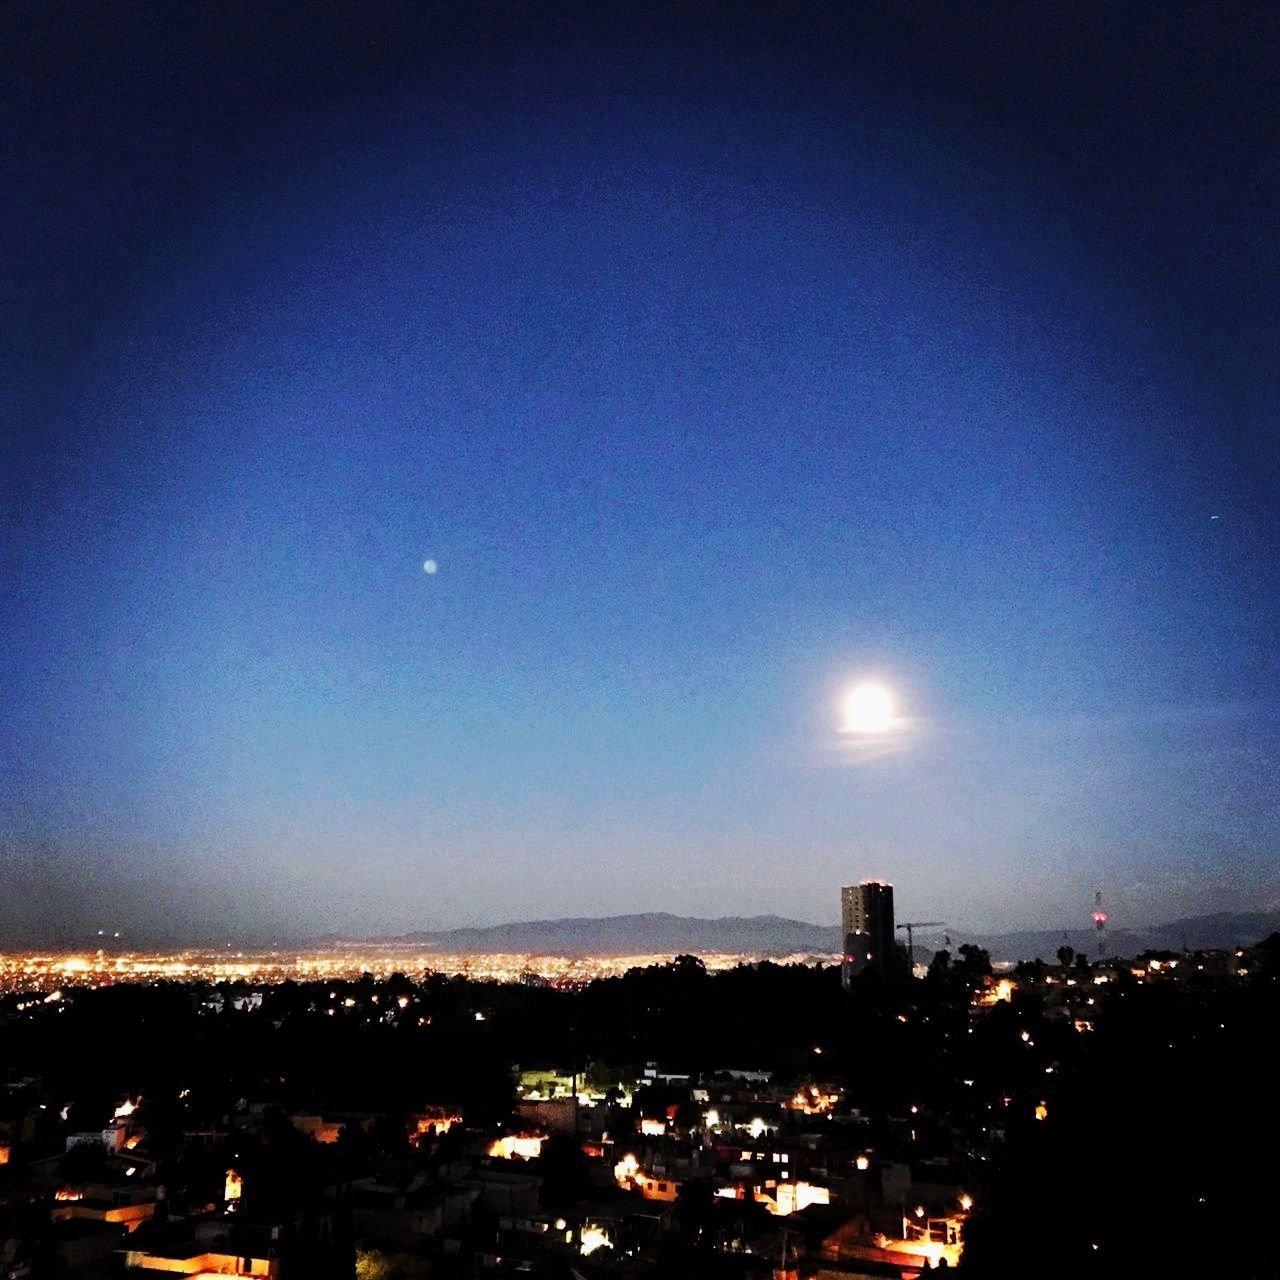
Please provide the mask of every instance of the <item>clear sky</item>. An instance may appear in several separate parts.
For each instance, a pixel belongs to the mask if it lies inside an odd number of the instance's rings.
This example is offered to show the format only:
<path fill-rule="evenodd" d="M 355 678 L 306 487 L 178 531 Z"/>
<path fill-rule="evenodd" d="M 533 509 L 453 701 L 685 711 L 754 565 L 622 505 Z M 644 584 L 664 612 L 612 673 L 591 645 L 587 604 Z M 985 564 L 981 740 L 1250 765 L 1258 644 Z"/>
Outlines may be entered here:
<path fill-rule="evenodd" d="M 0 741 L 0 939 L 111 928 L 208 936 L 425 927 L 641 910 L 837 919 L 838 886 L 874 874 L 896 882 L 900 914 L 986 928 L 1084 923 L 1101 884 L 1118 924 L 1280 902 L 1279 530 L 1276 12 L 1272 6 L 942 8 L 932 4 L 522 4 L 6 7 L 3 23 L 3 507 Z M 838 734 L 841 691 L 863 677 L 886 682 L 908 724 L 872 749 Z"/>

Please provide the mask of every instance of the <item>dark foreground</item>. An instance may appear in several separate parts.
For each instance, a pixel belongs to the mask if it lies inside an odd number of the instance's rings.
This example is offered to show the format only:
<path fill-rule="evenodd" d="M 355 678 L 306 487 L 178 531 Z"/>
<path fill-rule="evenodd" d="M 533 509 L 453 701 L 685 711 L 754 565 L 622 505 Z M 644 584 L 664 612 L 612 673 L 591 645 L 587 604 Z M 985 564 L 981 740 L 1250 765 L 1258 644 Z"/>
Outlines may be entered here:
<path fill-rule="evenodd" d="M 1280 951 L 1275 937 L 1255 949 L 1085 965 L 1065 951 L 1051 964 L 1023 966 L 1000 985 L 979 951 L 935 962 L 927 979 L 866 977 L 846 994 L 837 969 L 763 964 L 710 974 L 690 956 L 570 990 L 432 976 L 282 985 L 164 983 L 8 994 L 0 1002 L 0 1277 L 250 1274 L 289 1280 L 443 1276 L 904 1276 L 943 1266 L 973 1277 L 1220 1275 L 1260 1277 L 1280 1274 L 1267 1226 L 1277 1138 L 1274 1050 Z"/>

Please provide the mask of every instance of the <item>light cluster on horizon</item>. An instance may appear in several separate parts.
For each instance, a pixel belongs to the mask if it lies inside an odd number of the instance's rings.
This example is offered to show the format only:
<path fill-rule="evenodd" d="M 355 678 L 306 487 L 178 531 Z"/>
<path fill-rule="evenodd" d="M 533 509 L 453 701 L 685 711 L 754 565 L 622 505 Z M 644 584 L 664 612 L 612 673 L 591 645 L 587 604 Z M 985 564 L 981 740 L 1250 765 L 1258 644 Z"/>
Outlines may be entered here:
<path fill-rule="evenodd" d="M 367 974 L 382 980 L 397 972 L 414 978 L 433 973 L 499 982 L 539 981 L 554 986 L 577 986 L 598 978 L 617 976 L 631 969 L 668 964 L 675 958 L 673 952 L 571 956 L 522 953 L 441 953 L 388 948 L 367 947 L 312 952 L 179 950 L 114 954 L 80 951 L 0 951 L 0 993 L 50 991 L 64 987 L 99 987 L 126 983 L 185 982 L 247 982 L 271 985 L 290 981 L 355 980 Z M 764 959 L 760 952 L 709 952 L 699 956 L 707 970 L 729 969 Z M 840 958 L 833 954 L 807 952 L 768 957 L 778 963 L 830 963 Z"/>

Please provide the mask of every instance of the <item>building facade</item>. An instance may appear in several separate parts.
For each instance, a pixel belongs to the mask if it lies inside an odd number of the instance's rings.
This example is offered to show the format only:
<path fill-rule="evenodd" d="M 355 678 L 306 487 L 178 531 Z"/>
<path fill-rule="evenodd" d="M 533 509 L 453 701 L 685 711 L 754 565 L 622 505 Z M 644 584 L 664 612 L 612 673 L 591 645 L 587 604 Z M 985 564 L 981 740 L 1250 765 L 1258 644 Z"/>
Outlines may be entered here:
<path fill-rule="evenodd" d="M 844 886 L 841 891 L 841 908 L 843 951 L 842 979 L 846 989 L 855 976 L 869 969 L 884 973 L 891 967 L 895 954 L 895 924 L 892 886 L 876 880 L 866 880 L 855 886 Z"/>

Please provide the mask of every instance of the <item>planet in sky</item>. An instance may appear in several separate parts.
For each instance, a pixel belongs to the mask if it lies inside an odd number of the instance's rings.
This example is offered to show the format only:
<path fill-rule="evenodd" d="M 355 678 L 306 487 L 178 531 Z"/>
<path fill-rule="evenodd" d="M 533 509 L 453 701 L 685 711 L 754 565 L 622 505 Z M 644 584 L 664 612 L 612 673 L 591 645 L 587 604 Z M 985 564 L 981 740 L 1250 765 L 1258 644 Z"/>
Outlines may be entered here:
<path fill-rule="evenodd" d="M 846 696 L 843 706 L 844 716 L 842 732 L 860 734 L 877 734 L 889 731 L 895 725 L 895 708 L 892 692 L 883 686 L 875 683 L 863 683 L 852 688 Z"/>

